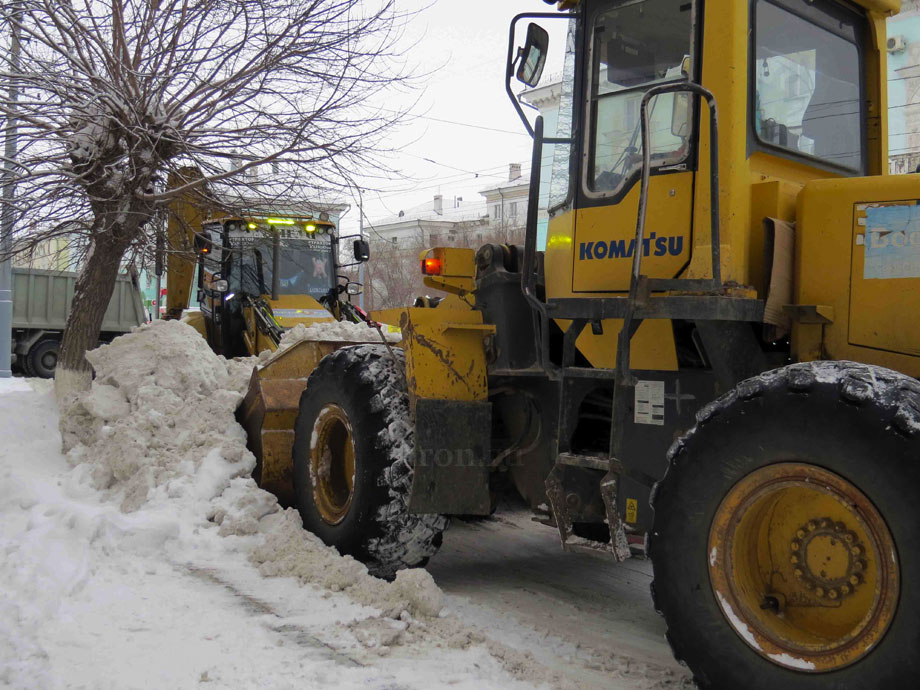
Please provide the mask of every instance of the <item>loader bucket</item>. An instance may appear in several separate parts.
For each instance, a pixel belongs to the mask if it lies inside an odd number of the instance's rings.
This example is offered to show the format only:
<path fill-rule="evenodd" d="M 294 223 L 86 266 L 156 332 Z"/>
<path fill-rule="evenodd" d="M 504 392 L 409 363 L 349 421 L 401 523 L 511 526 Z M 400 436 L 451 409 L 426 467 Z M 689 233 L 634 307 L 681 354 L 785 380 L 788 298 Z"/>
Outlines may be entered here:
<path fill-rule="evenodd" d="M 292 477 L 292 448 L 294 440 L 294 426 L 298 415 L 301 396 L 306 387 L 307 379 L 323 357 L 344 346 L 358 344 L 354 342 L 330 341 L 301 341 L 283 352 L 267 365 L 254 368 L 247 393 L 236 412 L 236 418 L 247 432 L 247 445 L 256 457 L 257 463 L 252 475 L 260 487 L 274 494 L 284 506 L 296 505 Z"/>

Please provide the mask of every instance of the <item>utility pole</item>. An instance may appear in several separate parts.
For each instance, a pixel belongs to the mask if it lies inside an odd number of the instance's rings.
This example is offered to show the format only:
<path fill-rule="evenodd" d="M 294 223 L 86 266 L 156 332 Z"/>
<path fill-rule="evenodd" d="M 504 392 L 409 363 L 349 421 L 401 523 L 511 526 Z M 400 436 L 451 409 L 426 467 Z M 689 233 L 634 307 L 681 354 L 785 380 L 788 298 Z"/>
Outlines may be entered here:
<path fill-rule="evenodd" d="M 364 224 L 363 197 L 360 188 L 357 188 L 359 199 L 359 239 L 364 240 Z M 363 262 L 359 266 L 359 282 L 362 286 L 359 298 L 359 306 L 363 311 L 365 304 L 365 291 L 364 287 L 365 265 Z"/>
<path fill-rule="evenodd" d="M 11 378 L 12 306 L 12 260 L 11 256 L 14 213 L 13 205 L 15 182 L 14 162 L 17 146 L 16 119 L 14 115 L 15 105 L 18 98 L 18 86 L 15 75 L 19 72 L 20 38 L 19 22 L 21 14 L 17 12 L 11 26 L 11 41 L 9 57 L 10 77 L 8 86 L 10 113 L 6 120 L 5 135 L 2 198 L 2 208 L 0 212 L 0 287 L 0 378 Z"/>

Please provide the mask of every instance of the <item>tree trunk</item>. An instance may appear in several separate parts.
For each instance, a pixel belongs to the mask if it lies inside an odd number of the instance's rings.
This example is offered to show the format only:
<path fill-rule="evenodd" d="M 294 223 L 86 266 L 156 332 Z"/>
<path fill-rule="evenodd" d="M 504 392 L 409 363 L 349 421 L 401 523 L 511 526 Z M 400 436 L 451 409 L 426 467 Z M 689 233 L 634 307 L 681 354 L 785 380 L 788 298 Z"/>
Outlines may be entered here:
<path fill-rule="evenodd" d="M 82 270 L 76 279 L 73 299 L 63 336 L 61 350 L 55 373 L 55 387 L 58 398 L 63 399 L 90 387 L 92 378 L 92 368 L 85 358 L 86 351 L 95 347 L 98 341 L 102 322 L 113 292 L 120 262 L 126 248 L 107 233 L 100 233 L 94 239 Z"/>

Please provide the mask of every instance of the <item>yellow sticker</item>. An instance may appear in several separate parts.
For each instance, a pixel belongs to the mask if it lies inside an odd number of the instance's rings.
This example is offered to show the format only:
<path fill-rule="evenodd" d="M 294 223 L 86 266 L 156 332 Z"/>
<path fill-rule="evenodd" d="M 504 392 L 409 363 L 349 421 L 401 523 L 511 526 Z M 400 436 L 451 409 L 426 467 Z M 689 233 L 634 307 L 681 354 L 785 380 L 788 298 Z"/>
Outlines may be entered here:
<path fill-rule="evenodd" d="M 626 523 L 637 523 L 638 503 L 637 499 L 631 498 L 627 498 L 626 503 Z"/>

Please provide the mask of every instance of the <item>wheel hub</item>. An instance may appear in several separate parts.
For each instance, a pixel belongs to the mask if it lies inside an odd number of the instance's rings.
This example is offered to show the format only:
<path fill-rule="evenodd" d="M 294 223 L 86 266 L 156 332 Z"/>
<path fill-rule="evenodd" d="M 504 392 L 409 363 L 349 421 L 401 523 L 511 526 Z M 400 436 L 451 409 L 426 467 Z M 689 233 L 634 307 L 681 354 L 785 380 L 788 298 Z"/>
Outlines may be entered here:
<path fill-rule="evenodd" d="M 796 531 L 796 535 L 790 546 L 791 551 L 790 562 L 795 566 L 793 574 L 803 587 L 819 598 L 832 601 L 851 596 L 862 583 L 867 564 L 864 558 L 866 551 L 856 532 L 848 530 L 844 522 L 835 522 L 829 518 L 811 519 Z"/>
<path fill-rule="evenodd" d="M 329 403 L 317 415 L 312 434 L 310 452 L 310 480 L 312 484 L 314 501 L 317 511 L 324 522 L 331 525 L 337 524 L 343 520 L 349 511 L 354 495 L 355 467 L 355 450 L 351 425 L 347 415 L 340 406 Z"/>
<path fill-rule="evenodd" d="M 835 670 L 854 663 L 876 645 L 885 633 L 896 611 L 899 587 L 898 560 L 893 540 L 881 515 L 864 494 L 847 480 L 822 468 L 801 463 L 781 463 L 761 468 L 746 476 L 728 492 L 716 512 L 709 534 L 710 581 L 717 601 L 730 625 L 757 653 L 782 666 L 801 671 L 819 672 Z"/>

